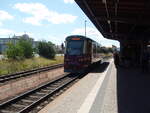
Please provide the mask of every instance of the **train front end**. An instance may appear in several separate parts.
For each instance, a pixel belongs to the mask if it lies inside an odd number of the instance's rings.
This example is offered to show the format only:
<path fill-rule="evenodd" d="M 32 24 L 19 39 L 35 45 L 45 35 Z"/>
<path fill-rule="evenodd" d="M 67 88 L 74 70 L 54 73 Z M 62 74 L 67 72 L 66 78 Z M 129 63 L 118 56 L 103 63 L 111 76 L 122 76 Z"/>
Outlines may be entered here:
<path fill-rule="evenodd" d="M 64 72 L 79 73 L 80 73 L 84 72 L 85 68 L 89 66 L 88 65 L 90 61 L 90 57 L 85 54 L 84 53 L 84 49 L 85 41 L 86 39 L 82 37 L 76 36 L 69 36 L 71 37 L 67 37 L 66 40 L 66 48 L 65 52 L 64 65 Z"/>

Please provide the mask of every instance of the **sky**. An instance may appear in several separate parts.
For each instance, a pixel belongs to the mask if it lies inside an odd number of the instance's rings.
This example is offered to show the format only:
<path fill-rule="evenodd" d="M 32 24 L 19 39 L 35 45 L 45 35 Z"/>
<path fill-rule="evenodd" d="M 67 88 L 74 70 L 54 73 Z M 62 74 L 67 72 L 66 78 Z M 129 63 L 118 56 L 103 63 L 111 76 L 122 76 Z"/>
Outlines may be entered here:
<path fill-rule="evenodd" d="M 103 37 L 100 32 L 99 32 L 88 18 L 80 8 L 74 1 L 75 0 L 1 0 L 0 9 L 0 38 L 5 38 L 12 37 L 14 34 L 18 36 L 18 35 L 22 35 L 25 33 L 27 34 L 35 40 L 39 41 L 40 40 L 44 40 L 53 42 L 55 44 L 59 45 L 65 41 L 66 36 L 79 34 L 77 35 L 84 35 L 85 33 L 85 19 L 86 21 L 86 31 L 87 37 L 91 38 L 99 43 L 104 46 L 110 47 L 113 45 L 117 45 L 115 46 L 119 47 L 119 42 L 117 41 L 109 40 Z"/>

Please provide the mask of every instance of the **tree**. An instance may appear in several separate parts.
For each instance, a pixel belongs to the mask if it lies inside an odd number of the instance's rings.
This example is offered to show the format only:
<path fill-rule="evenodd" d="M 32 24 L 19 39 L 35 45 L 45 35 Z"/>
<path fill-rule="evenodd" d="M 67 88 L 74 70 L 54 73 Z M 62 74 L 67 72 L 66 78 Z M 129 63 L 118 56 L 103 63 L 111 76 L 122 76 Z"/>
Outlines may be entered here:
<path fill-rule="evenodd" d="M 38 47 L 38 51 L 39 55 L 44 57 L 52 59 L 53 58 L 54 58 L 56 53 L 54 47 L 55 45 L 53 43 L 44 41 L 40 41 L 42 42 L 39 42 Z"/>
<path fill-rule="evenodd" d="M 14 59 L 18 60 L 23 59 L 24 55 L 23 56 L 23 51 L 18 44 L 15 45 L 11 43 L 8 43 L 8 47 L 6 51 L 6 54 L 9 59 Z"/>
<path fill-rule="evenodd" d="M 101 46 L 101 49 L 102 53 L 107 54 L 109 53 L 107 48 L 103 46 L 102 48 Z"/>
<path fill-rule="evenodd" d="M 109 53 L 113 53 L 113 49 L 110 47 L 108 48 L 107 48 Z"/>
<path fill-rule="evenodd" d="M 20 39 L 18 43 L 23 52 L 23 56 L 26 58 L 30 58 L 33 57 L 33 53 L 32 42 L 30 40 Z"/>
<path fill-rule="evenodd" d="M 17 60 L 25 58 L 29 58 L 33 57 L 33 51 L 32 44 L 30 40 L 20 39 L 16 44 L 12 43 L 10 43 L 9 42 L 8 47 L 6 51 L 6 54 L 8 58 L 12 59 L 16 59 Z"/>

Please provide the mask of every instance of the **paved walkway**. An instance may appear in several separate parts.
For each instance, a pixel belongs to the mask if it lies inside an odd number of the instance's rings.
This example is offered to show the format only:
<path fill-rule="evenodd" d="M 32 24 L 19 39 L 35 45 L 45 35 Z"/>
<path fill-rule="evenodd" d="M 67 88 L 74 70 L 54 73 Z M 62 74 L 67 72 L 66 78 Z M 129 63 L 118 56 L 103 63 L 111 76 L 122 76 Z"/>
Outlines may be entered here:
<path fill-rule="evenodd" d="M 141 69 L 123 68 L 118 68 L 116 69 L 114 65 L 113 65 L 111 73 L 108 78 L 108 83 L 106 80 L 104 83 L 106 88 L 101 89 L 99 92 L 94 104 L 93 105 L 90 111 L 90 113 L 150 113 L 150 74 L 148 73 L 142 73 Z"/>
<path fill-rule="evenodd" d="M 82 105 L 85 101 L 88 95 L 91 91 L 99 79 L 105 78 L 103 77 L 106 75 L 102 74 L 106 72 L 105 70 L 107 66 L 108 67 L 109 62 L 107 62 L 102 65 L 104 66 L 100 66 L 99 65 L 98 70 L 97 69 L 93 70 L 94 71 L 88 74 L 88 75 L 83 78 L 78 82 L 74 85 L 61 95 L 58 97 L 44 108 L 45 109 L 43 109 L 38 113 L 77 113 L 81 107 Z"/>
<path fill-rule="evenodd" d="M 140 69 L 122 68 L 115 68 L 114 64 L 112 64 L 112 66 L 108 71 L 102 82 L 101 87 L 97 88 L 96 99 L 95 97 L 94 102 L 92 98 L 96 94 L 91 94 L 91 93 L 95 87 L 95 85 L 99 79 L 103 77 L 103 72 L 99 71 L 101 67 L 99 67 L 80 81 L 59 97 L 51 103 L 44 109 L 39 112 L 40 113 L 150 113 L 150 74 L 146 74 L 142 73 Z M 89 106 L 92 101 L 92 104 L 89 109 Z M 89 98 L 90 96 L 90 99 L 86 99 Z"/>
<path fill-rule="evenodd" d="M 89 113 L 118 113 L 117 110 L 118 112 L 117 101 L 117 93 L 116 78 L 116 69 L 113 63 L 112 66 L 112 67 L 107 74 L 107 75 L 104 80 L 103 83 L 102 87 L 101 87 L 97 96 L 94 103 L 93 104 Z"/>

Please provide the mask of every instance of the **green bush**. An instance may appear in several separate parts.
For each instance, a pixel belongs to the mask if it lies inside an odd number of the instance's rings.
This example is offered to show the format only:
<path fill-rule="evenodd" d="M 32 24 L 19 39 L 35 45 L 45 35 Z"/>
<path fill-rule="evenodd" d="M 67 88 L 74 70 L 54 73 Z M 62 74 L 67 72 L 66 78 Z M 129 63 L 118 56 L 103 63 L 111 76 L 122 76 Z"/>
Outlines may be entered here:
<path fill-rule="evenodd" d="M 15 45 L 11 43 L 8 43 L 8 47 L 6 51 L 7 58 L 11 59 L 15 59 L 18 60 L 23 58 L 24 57 L 23 52 L 23 51 L 18 44 Z"/>
<path fill-rule="evenodd" d="M 109 54 L 107 53 L 112 53 L 113 51 L 113 49 L 109 47 L 101 47 L 99 50 L 100 53 Z"/>
<path fill-rule="evenodd" d="M 38 51 L 39 55 L 46 58 L 53 59 L 54 58 L 56 53 L 54 47 L 55 45 L 50 42 L 42 41 L 40 43 L 39 41 L 38 47 Z"/>
<path fill-rule="evenodd" d="M 8 47 L 6 51 L 7 58 L 12 59 L 20 60 L 21 59 L 25 58 L 29 58 L 33 57 L 33 51 L 32 44 L 30 40 L 20 39 L 16 44 L 10 43 L 8 43 Z"/>
<path fill-rule="evenodd" d="M 33 57 L 33 53 L 32 42 L 30 40 L 20 39 L 18 43 L 20 47 L 23 52 L 23 56 L 26 58 L 30 58 Z"/>

